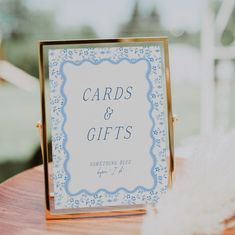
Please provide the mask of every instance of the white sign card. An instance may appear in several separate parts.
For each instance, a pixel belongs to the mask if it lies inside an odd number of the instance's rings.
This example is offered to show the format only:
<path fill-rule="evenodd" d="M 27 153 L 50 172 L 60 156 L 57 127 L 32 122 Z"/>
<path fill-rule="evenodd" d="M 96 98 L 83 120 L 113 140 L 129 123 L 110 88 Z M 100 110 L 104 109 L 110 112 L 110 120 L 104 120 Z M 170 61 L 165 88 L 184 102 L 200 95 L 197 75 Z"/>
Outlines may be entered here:
<path fill-rule="evenodd" d="M 52 48 L 48 50 L 50 93 L 51 127 L 52 137 L 53 179 L 54 189 L 55 209 L 87 208 L 95 207 L 140 205 L 150 203 L 156 203 L 167 190 L 168 178 L 167 160 L 168 138 L 168 118 L 164 55 L 163 44 L 156 42 L 143 44 L 133 43 L 122 46 L 113 44 L 109 45 L 81 45 L 69 48 Z"/>

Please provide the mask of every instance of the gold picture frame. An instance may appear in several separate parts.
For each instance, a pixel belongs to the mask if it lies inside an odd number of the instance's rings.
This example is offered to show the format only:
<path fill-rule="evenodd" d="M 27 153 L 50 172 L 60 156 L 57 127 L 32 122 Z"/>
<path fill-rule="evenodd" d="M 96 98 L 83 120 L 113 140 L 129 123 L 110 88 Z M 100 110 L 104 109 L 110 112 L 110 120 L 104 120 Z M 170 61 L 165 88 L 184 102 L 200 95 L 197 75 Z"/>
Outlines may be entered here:
<path fill-rule="evenodd" d="M 166 95 L 167 99 L 166 103 L 168 126 L 168 144 L 169 149 L 168 156 L 168 186 L 171 186 L 172 182 L 172 174 L 174 170 L 174 144 L 173 121 L 171 94 L 168 48 L 168 37 L 141 37 L 139 38 L 128 38 L 106 39 L 70 40 L 62 41 L 39 41 L 38 46 L 39 74 L 40 80 L 41 114 L 41 121 L 36 125 L 40 130 L 41 149 L 44 168 L 45 196 L 46 218 L 47 220 L 53 219 L 78 218 L 121 215 L 138 214 L 145 213 L 146 210 L 144 205 L 138 208 L 130 207 L 126 206 L 117 208 L 98 208 L 86 210 L 87 209 L 73 210 L 59 210 L 54 208 L 54 196 L 50 178 L 52 173 L 50 168 L 49 159 L 51 155 L 48 144 L 47 119 L 46 90 L 45 86 L 47 69 L 47 62 L 45 58 L 45 52 L 48 48 L 55 47 L 76 47 L 76 45 L 119 45 L 125 45 L 131 43 L 138 43 L 142 44 L 151 43 L 161 43 L 164 51 L 164 68 L 166 87 Z"/>

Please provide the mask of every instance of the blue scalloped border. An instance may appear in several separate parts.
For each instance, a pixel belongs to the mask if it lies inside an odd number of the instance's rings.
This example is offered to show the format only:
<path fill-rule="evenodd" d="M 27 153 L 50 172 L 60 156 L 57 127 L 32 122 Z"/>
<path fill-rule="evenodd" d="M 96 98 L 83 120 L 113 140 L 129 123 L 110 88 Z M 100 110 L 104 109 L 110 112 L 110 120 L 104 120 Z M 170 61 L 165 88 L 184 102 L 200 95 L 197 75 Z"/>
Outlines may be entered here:
<path fill-rule="evenodd" d="M 62 96 L 64 100 L 61 111 L 63 118 L 62 128 L 62 132 L 64 136 L 63 144 L 63 148 L 66 154 L 66 158 L 64 162 L 64 170 L 66 175 L 65 184 L 65 191 L 68 195 L 73 196 L 80 195 L 78 194 L 84 193 L 92 196 L 100 192 L 104 192 L 110 195 L 114 194 L 122 190 L 128 193 L 133 193 L 138 190 L 151 191 L 156 188 L 157 184 L 157 178 L 154 173 L 154 169 L 156 164 L 156 158 L 153 152 L 154 145 L 155 141 L 153 133 L 155 122 L 152 116 L 152 111 L 153 113 L 154 108 L 152 103 L 150 97 L 153 87 L 149 76 L 151 72 L 151 64 L 147 59 L 143 58 L 135 59 L 123 58 L 119 60 L 115 60 L 104 58 L 106 59 L 98 59 L 94 61 L 87 59 L 78 62 L 74 62 L 69 60 L 63 61 L 60 67 L 60 73 L 63 79 L 62 86 L 61 84 L 60 91 Z M 71 178 L 70 174 L 67 168 L 68 161 L 70 155 L 66 147 L 66 145 L 68 138 L 64 128 L 67 118 L 66 114 L 64 110 L 67 100 L 64 90 L 64 87 L 67 79 L 63 71 L 63 68 L 66 63 L 69 63 L 80 67 L 83 63 L 88 62 L 94 65 L 98 65 L 105 61 L 107 61 L 113 64 L 118 64 L 123 61 L 127 61 L 132 64 L 138 63 L 140 61 L 145 61 L 147 64 L 147 71 L 145 75 L 149 85 L 149 89 L 147 95 L 147 99 L 151 104 L 149 112 L 149 116 L 153 124 L 150 133 L 153 142 L 149 151 L 153 161 L 153 165 L 151 169 L 151 173 L 154 182 L 152 188 L 148 189 L 143 186 L 136 186 L 133 190 L 129 190 L 123 187 L 120 187 L 114 191 L 111 192 L 103 188 L 99 189 L 93 193 L 85 189 L 82 189 L 75 193 L 69 192 L 68 185 Z"/>

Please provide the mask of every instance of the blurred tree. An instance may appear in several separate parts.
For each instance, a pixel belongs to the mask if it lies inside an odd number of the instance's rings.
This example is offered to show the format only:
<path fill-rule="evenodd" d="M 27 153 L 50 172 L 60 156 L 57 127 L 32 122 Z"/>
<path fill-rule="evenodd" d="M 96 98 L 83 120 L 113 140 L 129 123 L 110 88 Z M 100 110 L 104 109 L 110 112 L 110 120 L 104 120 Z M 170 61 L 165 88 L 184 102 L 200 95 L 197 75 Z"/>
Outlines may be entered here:
<path fill-rule="evenodd" d="M 3 38 L 2 42 L 6 59 L 17 66 L 34 76 L 38 77 L 37 60 L 37 40 L 42 39 L 50 38 L 49 35 L 53 34 L 53 23 L 52 18 L 53 14 L 46 12 L 33 12 L 28 9 L 24 1 L 20 0 L 10 0 L 8 1 L 0 0 L 0 32 Z"/>
<path fill-rule="evenodd" d="M 134 7 L 132 15 L 129 22 L 128 22 L 122 26 L 120 32 L 119 30 L 118 35 L 122 37 L 125 36 L 150 36 L 163 35 L 163 29 L 161 25 L 160 18 L 155 6 L 154 5 L 149 15 L 145 17 L 142 16 L 139 7 L 139 3 L 140 2 L 136 1 Z"/>
<path fill-rule="evenodd" d="M 170 41 L 172 42 L 179 43 L 184 43 L 199 47 L 200 37 L 200 36 L 199 32 L 195 33 L 191 33 L 184 31 L 175 31 L 173 32 L 165 30 L 161 23 L 161 21 L 160 14 L 158 13 L 156 5 L 153 5 L 151 10 L 147 16 L 143 16 L 141 13 L 138 0 L 137 0 L 134 6 L 132 15 L 130 19 L 127 23 L 123 25 L 118 33 L 119 38 L 120 37 L 141 36 L 168 36 Z"/>
<path fill-rule="evenodd" d="M 235 38 L 235 8 L 234 8 L 229 20 L 229 21 L 226 28 L 223 33 L 221 39 L 221 41 L 222 45 L 226 46 L 232 44 L 234 42 Z"/>
<path fill-rule="evenodd" d="M 27 8 L 26 1 L 18 0 L 8 0 L 10 1 L 0 0 L 0 36 L 3 35 L 3 46 L 6 59 L 20 68 L 32 75 L 38 78 L 37 44 L 38 40 L 49 40 L 73 38 L 96 38 L 97 34 L 91 26 L 85 25 L 79 29 L 74 29 L 68 28 L 58 30 L 58 26 L 54 23 L 54 13 L 50 11 L 33 11 Z"/>
<path fill-rule="evenodd" d="M 79 35 L 83 38 L 97 38 L 97 34 L 96 33 L 92 27 L 88 25 L 84 25 L 79 32 Z"/>
<path fill-rule="evenodd" d="M 21 0 L 10 0 L 8 1 L 0 0 L 0 26 L 1 32 L 3 36 L 3 39 L 10 38 L 14 38 L 16 39 L 21 37 L 28 29 L 28 27 L 30 24 L 29 20 L 28 22 L 29 13 L 27 9 Z"/>

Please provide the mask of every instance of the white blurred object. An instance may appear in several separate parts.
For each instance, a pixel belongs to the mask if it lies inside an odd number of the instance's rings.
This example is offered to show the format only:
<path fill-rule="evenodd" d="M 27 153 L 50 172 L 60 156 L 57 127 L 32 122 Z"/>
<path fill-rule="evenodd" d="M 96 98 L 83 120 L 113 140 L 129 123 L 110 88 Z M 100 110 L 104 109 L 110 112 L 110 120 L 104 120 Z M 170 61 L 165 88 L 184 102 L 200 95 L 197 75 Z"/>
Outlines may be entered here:
<path fill-rule="evenodd" d="M 230 100 L 228 99 L 229 95 L 224 93 L 229 92 L 229 84 L 228 79 L 226 82 L 223 77 L 232 77 L 231 73 L 235 72 L 231 70 L 231 66 L 227 64 L 229 60 L 235 59 L 235 47 L 234 43 L 229 46 L 223 46 L 221 43 L 221 38 L 227 26 L 233 12 L 235 5 L 235 0 L 226 0 L 222 1 L 216 17 L 214 15 L 214 10 L 212 5 L 212 1 L 209 0 L 203 14 L 201 37 L 202 66 L 202 83 L 201 106 L 201 133 L 204 134 L 210 133 L 216 126 L 224 128 L 228 127 L 228 120 L 227 122 L 228 117 L 222 117 L 222 115 L 228 115 L 229 111 L 229 104 L 231 104 Z M 219 71 L 217 70 L 219 89 L 217 89 L 218 95 L 216 102 L 215 101 L 215 60 L 222 60 L 228 61 L 219 65 Z M 229 67 L 228 70 L 220 68 L 221 66 L 224 67 L 224 66 Z M 218 111 L 216 114 L 215 110 Z M 230 75 L 228 76 L 228 72 Z"/>
<path fill-rule="evenodd" d="M 157 214 L 150 212 L 146 217 L 143 225 L 142 234 L 145 235 L 181 235 L 204 234 L 220 234 L 225 228 L 223 221 L 230 218 L 235 215 L 235 189 L 234 185 L 235 173 L 234 169 L 235 163 L 235 130 L 226 134 L 222 132 L 213 134 L 206 136 L 198 141 L 194 142 L 193 157 L 185 161 L 184 169 L 173 183 L 173 188 L 161 199 L 157 205 Z M 226 226 L 229 227 L 234 226 L 234 221 Z"/>
<path fill-rule="evenodd" d="M 216 73 L 218 78 L 226 80 L 231 80 L 235 76 L 235 72 L 234 65 L 231 60 L 223 60 L 219 61 L 219 62 L 217 66 Z"/>
<path fill-rule="evenodd" d="M 170 60 L 171 72 L 172 82 L 175 83 L 190 83 L 196 85 L 196 84 L 200 84 L 201 80 L 200 75 L 201 61 L 201 57 L 199 49 L 195 48 L 195 47 L 183 44 L 170 44 Z"/>
<path fill-rule="evenodd" d="M 217 97 L 216 101 L 217 115 L 216 114 L 217 121 L 217 125 L 220 129 L 224 129 L 224 130 L 228 129 L 231 120 L 230 119 L 232 114 L 231 99 L 230 101 L 231 93 L 231 82 L 233 78 L 234 74 L 234 66 L 231 60 L 220 60 L 218 63 L 216 71 L 218 81 L 217 84 Z"/>
<path fill-rule="evenodd" d="M 201 77 L 202 81 L 201 86 L 201 125 L 200 129 L 202 134 L 206 134 L 211 132 L 214 127 L 214 97 L 215 99 L 214 91 L 215 87 L 214 80 L 214 27 L 214 14 L 212 9 L 210 5 L 208 4 L 204 11 L 203 16 L 201 35 L 201 46 L 202 62 Z"/>
<path fill-rule="evenodd" d="M 38 91 L 38 86 L 39 84 L 37 79 L 20 69 L 6 61 L 2 60 L 0 60 L 0 78 L 1 78 L 17 86 L 18 87 L 23 89 L 27 91 L 33 92 Z"/>

